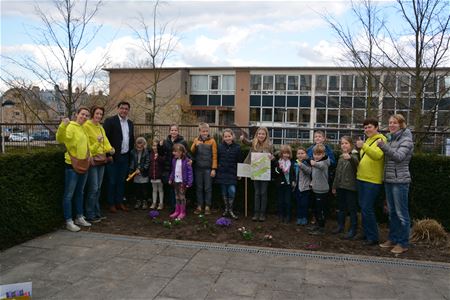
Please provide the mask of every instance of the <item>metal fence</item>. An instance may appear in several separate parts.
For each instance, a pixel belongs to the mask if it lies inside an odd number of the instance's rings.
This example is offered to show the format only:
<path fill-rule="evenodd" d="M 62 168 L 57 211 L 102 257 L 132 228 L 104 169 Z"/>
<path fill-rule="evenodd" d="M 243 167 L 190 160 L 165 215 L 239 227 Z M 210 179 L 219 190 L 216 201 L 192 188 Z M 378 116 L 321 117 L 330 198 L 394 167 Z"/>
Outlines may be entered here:
<path fill-rule="evenodd" d="M 34 148 L 51 147 L 59 146 L 56 140 L 56 133 L 59 123 L 16 123 L 12 124 L 8 123 L 0 123 L 0 131 L 2 134 L 2 153 L 12 151 L 29 151 Z M 337 145 L 340 138 L 345 135 L 356 137 L 363 137 L 363 132 L 362 128 L 335 128 L 323 127 L 319 128 L 293 127 L 268 127 L 271 139 L 274 145 L 287 144 L 310 144 L 313 140 L 313 132 L 316 130 L 321 130 L 325 132 L 327 137 L 328 143 Z M 450 132 L 428 132 L 424 141 L 422 148 L 425 152 L 450 155 Z M 248 137 L 253 137 L 258 127 L 240 127 L 218 126 L 210 125 L 210 134 L 218 140 L 220 140 L 221 131 L 225 128 L 231 128 L 235 132 L 237 139 L 242 134 Z M 179 132 L 188 141 L 192 141 L 198 134 L 198 126 L 194 125 L 180 125 Z M 135 137 L 142 136 L 148 138 L 152 137 L 152 126 L 149 124 L 135 124 Z M 169 124 L 153 124 L 154 138 L 163 139 L 167 137 L 169 133 Z M 416 132 L 414 136 L 424 133 Z"/>

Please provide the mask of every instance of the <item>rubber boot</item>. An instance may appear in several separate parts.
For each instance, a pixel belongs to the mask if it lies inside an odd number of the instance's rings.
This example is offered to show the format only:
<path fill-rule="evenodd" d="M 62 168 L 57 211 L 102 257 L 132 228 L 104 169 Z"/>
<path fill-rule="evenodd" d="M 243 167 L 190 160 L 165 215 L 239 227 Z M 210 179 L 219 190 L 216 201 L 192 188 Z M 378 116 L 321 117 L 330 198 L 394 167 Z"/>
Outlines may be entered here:
<path fill-rule="evenodd" d="M 350 213 L 350 227 L 349 231 L 345 234 L 344 239 L 352 239 L 356 236 L 357 232 L 357 215 L 355 211 L 354 213 Z"/>
<path fill-rule="evenodd" d="M 180 204 L 176 204 L 175 212 L 170 215 L 170 218 L 177 218 L 181 212 L 180 210 L 181 210 L 180 206 L 181 206 Z"/>
<path fill-rule="evenodd" d="M 229 212 L 229 205 L 228 198 L 224 197 L 223 196 L 224 206 L 224 211 L 222 215 L 224 217 L 228 216 Z"/>
<path fill-rule="evenodd" d="M 231 217 L 235 220 L 239 219 L 238 218 L 238 217 L 233 211 L 233 206 L 234 198 L 228 198 L 228 212 Z"/>
<path fill-rule="evenodd" d="M 178 219 L 184 219 L 186 215 L 186 206 L 185 204 L 181 204 L 179 205 L 180 209 L 180 212 L 178 216 Z"/>
<path fill-rule="evenodd" d="M 334 234 L 342 233 L 344 229 L 345 223 L 345 218 L 346 216 L 345 211 L 343 211 L 339 210 L 337 214 L 337 221 L 338 225 L 337 228 L 332 231 L 333 235 Z"/>

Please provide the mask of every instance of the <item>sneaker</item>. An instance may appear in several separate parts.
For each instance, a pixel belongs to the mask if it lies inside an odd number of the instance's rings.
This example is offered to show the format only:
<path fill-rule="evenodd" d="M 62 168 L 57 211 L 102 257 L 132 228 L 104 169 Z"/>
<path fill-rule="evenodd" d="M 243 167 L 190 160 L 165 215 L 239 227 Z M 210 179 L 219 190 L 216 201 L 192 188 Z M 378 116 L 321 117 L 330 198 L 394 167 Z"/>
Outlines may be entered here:
<path fill-rule="evenodd" d="M 163 210 L 164 207 L 163 202 L 160 202 L 160 203 L 157 208 L 157 210 Z"/>
<path fill-rule="evenodd" d="M 80 231 L 80 227 L 78 227 L 78 226 L 74 224 L 73 220 L 71 220 L 66 222 L 66 229 L 72 232 L 76 232 Z"/>
<path fill-rule="evenodd" d="M 134 208 L 135 209 L 139 209 L 141 206 L 141 201 L 139 200 L 137 200 L 135 205 Z"/>
<path fill-rule="evenodd" d="M 202 213 L 202 209 L 201 206 L 196 206 L 198 207 L 194 210 L 194 214 L 198 214 L 197 215 Z"/>
<path fill-rule="evenodd" d="M 388 240 L 383 243 L 382 243 L 378 245 L 382 248 L 390 248 L 396 246 L 392 241 Z"/>
<path fill-rule="evenodd" d="M 230 209 L 229 214 L 234 220 L 237 220 L 238 218 L 238 216 L 231 210 Z"/>
<path fill-rule="evenodd" d="M 91 218 L 86 218 L 86 221 L 90 223 L 97 223 L 101 222 L 101 219 L 98 217 L 95 217 Z"/>
<path fill-rule="evenodd" d="M 205 215 L 210 215 L 211 213 L 210 207 L 209 206 L 205 206 Z"/>
<path fill-rule="evenodd" d="M 254 221 L 255 222 L 259 220 L 259 215 L 258 214 L 254 214 L 253 218 L 252 216 L 252 221 Z"/>
<path fill-rule="evenodd" d="M 263 222 L 267 220 L 266 219 L 265 215 L 260 215 L 259 218 L 259 222 Z"/>
<path fill-rule="evenodd" d="M 403 247 L 399 244 L 398 244 L 390 251 L 395 254 L 400 254 L 404 253 L 408 251 L 408 248 L 405 248 Z"/>
<path fill-rule="evenodd" d="M 142 209 L 145 210 L 148 208 L 148 205 L 146 200 L 145 199 L 142 203 Z"/>
<path fill-rule="evenodd" d="M 150 206 L 150 210 L 151 208 L 152 210 L 156 208 L 156 202 L 155 201 L 151 203 L 153 204 Z"/>
<path fill-rule="evenodd" d="M 84 218 L 83 216 L 79 217 L 75 219 L 75 224 L 80 226 L 89 227 L 91 226 L 91 223 L 87 222 Z"/>
<path fill-rule="evenodd" d="M 306 225 L 306 229 L 309 231 L 316 231 L 319 227 L 318 225 L 312 224 L 307 226 Z"/>
<path fill-rule="evenodd" d="M 101 221 L 105 220 L 106 218 L 107 220 L 107 217 L 103 215 L 99 215 L 95 217 L 97 218 Z"/>

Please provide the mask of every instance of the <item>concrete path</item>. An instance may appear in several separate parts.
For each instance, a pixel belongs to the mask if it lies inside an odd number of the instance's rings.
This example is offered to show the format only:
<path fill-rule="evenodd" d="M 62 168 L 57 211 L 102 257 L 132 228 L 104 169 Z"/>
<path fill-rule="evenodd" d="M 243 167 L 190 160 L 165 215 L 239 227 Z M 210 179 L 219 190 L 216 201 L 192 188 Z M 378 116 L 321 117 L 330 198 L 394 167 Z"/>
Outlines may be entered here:
<path fill-rule="evenodd" d="M 135 237 L 85 232 L 74 233 L 58 231 L 14 247 L 0 253 L 0 284 L 33 281 L 33 299 L 284 299 L 427 299 L 450 299 L 450 264 L 341 255 L 334 255 L 316 252 L 297 251 L 182 241 L 146 239 Z"/>

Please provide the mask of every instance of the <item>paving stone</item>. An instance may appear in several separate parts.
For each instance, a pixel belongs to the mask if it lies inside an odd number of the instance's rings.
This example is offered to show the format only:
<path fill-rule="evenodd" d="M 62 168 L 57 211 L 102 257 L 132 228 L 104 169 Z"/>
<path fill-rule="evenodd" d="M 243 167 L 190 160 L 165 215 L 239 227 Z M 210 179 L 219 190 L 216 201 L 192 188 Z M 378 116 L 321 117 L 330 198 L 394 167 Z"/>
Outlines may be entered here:
<path fill-rule="evenodd" d="M 291 256 L 271 256 L 267 255 L 264 259 L 266 266 L 270 267 L 274 266 L 275 267 L 284 268 L 305 269 L 307 265 L 307 259 L 306 259 L 302 257 L 295 256 L 297 257 Z"/>
<path fill-rule="evenodd" d="M 367 264 L 352 264 L 350 265 L 345 265 L 345 269 L 346 277 L 350 280 L 359 282 L 362 281 L 372 283 L 381 283 L 386 284 L 389 282 L 389 278 L 383 266 L 379 265 Z"/>
<path fill-rule="evenodd" d="M 85 247 L 71 246 L 61 245 L 51 249 L 47 250 L 38 255 L 36 259 L 42 259 L 59 263 L 65 262 L 77 257 L 82 257 L 89 253 L 90 248 Z"/>
<path fill-rule="evenodd" d="M 193 248 L 184 247 L 176 246 L 171 246 L 166 248 L 160 253 L 161 255 L 170 256 L 182 258 L 192 258 L 198 251 L 199 253 L 199 249 Z"/>
<path fill-rule="evenodd" d="M 227 263 L 226 268 L 230 269 L 234 269 L 246 271 L 257 272 L 263 272 L 265 268 L 265 256 L 256 254 L 242 253 L 232 253 Z"/>
<path fill-rule="evenodd" d="M 109 297 L 109 295 L 113 295 L 116 293 L 120 292 L 121 288 L 122 280 L 117 281 L 109 279 L 87 277 L 86 277 L 74 284 L 69 286 L 52 296 L 51 299 L 120 299 L 115 297 Z"/>
<path fill-rule="evenodd" d="M 140 272 L 140 268 L 141 270 L 146 263 L 139 260 L 135 260 L 127 258 L 115 257 L 107 261 L 100 263 L 95 270 L 94 270 L 88 275 L 93 277 L 123 280 L 131 276 L 136 273 Z"/>
<path fill-rule="evenodd" d="M 219 277 L 215 284 L 212 286 L 210 294 L 236 295 L 241 296 L 253 297 L 256 293 L 258 288 L 258 284 L 264 279 L 263 274 L 249 271 L 235 270 L 229 270 L 225 269 L 223 273 Z"/>
<path fill-rule="evenodd" d="M 389 284 L 376 283 L 360 282 L 355 283 L 353 282 L 349 282 L 351 297 L 355 299 L 397 299 L 398 296 L 393 287 Z"/>
<path fill-rule="evenodd" d="M 333 286 L 337 285 L 340 286 L 344 286 L 348 284 L 348 280 L 345 268 L 342 266 L 323 265 L 319 263 L 315 263 L 317 264 L 312 268 L 308 267 L 308 268 L 304 277 L 305 279 L 305 283 L 310 284 L 321 286 Z"/>
<path fill-rule="evenodd" d="M 392 279 L 391 284 L 399 299 L 445 299 L 445 290 L 441 289 L 438 290 L 434 288 L 434 286 L 428 282 L 423 280 L 399 279 Z M 450 274 L 447 280 L 447 290 L 448 292 L 448 287 L 450 284 Z M 449 299 L 450 294 L 447 292 L 447 299 Z"/>
<path fill-rule="evenodd" d="M 37 279 L 36 281 L 36 279 L 32 281 L 32 293 L 33 299 L 50 299 L 60 292 L 71 286 L 71 283 L 63 281 L 44 279 L 46 280 Z M 67 296 L 66 299 L 68 298 Z"/>
<path fill-rule="evenodd" d="M 184 268 L 184 271 L 187 271 L 195 273 L 207 274 L 216 275 L 222 272 L 224 267 L 226 266 L 230 256 L 228 253 L 210 250 L 201 250 L 194 256 Z"/>
<path fill-rule="evenodd" d="M 278 268 L 272 267 L 271 269 L 266 269 L 262 275 L 263 277 L 261 283 L 264 283 L 264 288 L 269 288 L 276 291 L 286 291 L 298 293 L 301 292 L 302 286 L 304 282 L 305 278 L 306 270 L 298 269 Z"/>
<path fill-rule="evenodd" d="M 29 261 L 15 266 L 5 271 L 0 273 L 0 284 L 8 284 L 20 282 L 27 282 L 32 281 L 38 279 L 48 279 L 48 273 L 56 267 L 56 264 L 51 262 L 37 262 Z"/>
<path fill-rule="evenodd" d="M 6 271 L 8 269 L 14 266 L 16 266 L 29 261 L 35 261 L 36 257 L 45 251 L 45 249 L 27 247 L 19 245 L 8 249 L 0 253 L 0 272 Z"/>
<path fill-rule="evenodd" d="M 116 290 L 111 293 L 107 294 L 106 298 L 113 299 L 152 299 L 157 296 L 170 280 L 169 278 L 165 278 L 145 275 L 139 272 L 125 280 L 120 283 L 120 290 Z"/>
<path fill-rule="evenodd" d="M 172 278 L 184 268 L 188 261 L 188 259 L 175 257 L 171 257 L 159 255 L 152 258 L 152 260 L 145 263 L 140 270 L 140 274 L 144 276 L 157 276 L 161 277 Z"/>
<path fill-rule="evenodd" d="M 135 244 L 128 248 L 124 249 L 121 252 L 118 256 L 123 257 L 133 258 L 144 259 L 150 260 L 151 259 L 159 254 L 167 248 L 167 245 L 159 244 L 154 244 L 146 242 L 140 242 L 136 244 Z"/>
<path fill-rule="evenodd" d="M 180 272 L 163 290 L 157 297 L 163 297 L 183 299 L 205 299 L 209 292 L 211 286 L 215 281 L 217 276 L 211 275 L 201 275 L 188 272 Z"/>
<path fill-rule="evenodd" d="M 259 289 L 257 293 L 254 298 L 254 299 L 263 300 L 281 299 L 286 300 L 296 300 L 303 299 L 303 297 L 302 293 L 291 292 L 285 291 L 269 290 L 263 289 Z"/>
<path fill-rule="evenodd" d="M 60 264 L 48 272 L 47 276 L 51 280 L 56 280 L 65 281 L 70 283 L 74 283 L 85 277 L 92 272 L 98 267 L 99 263 L 94 263 L 90 261 L 83 258 L 78 258 L 78 257 L 65 262 Z"/>
<path fill-rule="evenodd" d="M 306 284 L 302 286 L 303 294 L 305 299 L 350 299 L 351 297 L 350 288 L 348 286 L 320 285 Z M 367 298 L 371 298 L 371 295 L 367 295 Z"/>

